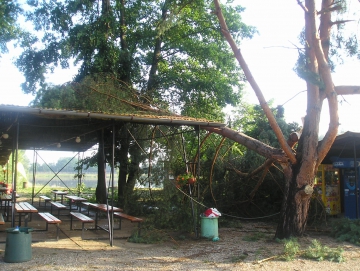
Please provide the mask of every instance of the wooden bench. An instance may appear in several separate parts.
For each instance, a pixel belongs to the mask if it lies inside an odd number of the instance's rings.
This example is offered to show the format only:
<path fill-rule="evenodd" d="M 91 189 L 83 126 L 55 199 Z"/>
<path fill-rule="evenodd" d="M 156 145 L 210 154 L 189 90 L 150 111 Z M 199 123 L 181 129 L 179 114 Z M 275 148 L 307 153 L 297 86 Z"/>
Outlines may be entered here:
<path fill-rule="evenodd" d="M 5 225 L 5 221 L 3 216 L 4 215 L 0 214 L 0 225 Z"/>
<path fill-rule="evenodd" d="M 77 212 L 70 212 L 71 217 L 70 224 L 70 230 L 73 230 L 72 226 L 72 222 L 73 218 L 74 217 L 81 221 L 82 223 L 82 232 L 81 237 L 83 240 L 84 231 L 85 229 L 84 224 L 87 223 L 91 223 L 95 222 L 92 218 L 88 217 L 85 215 L 81 213 Z"/>
<path fill-rule="evenodd" d="M 46 232 L 48 229 L 48 224 L 55 224 L 57 229 L 56 238 L 58 241 L 59 239 L 59 225 L 61 222 L 61 220 L 49 213 L 45 212 L 43 213 L 38 213 L 40 217 L 44 219 L 46 222 Z"/>
<path fill-rule="evenodd" d="M 60 216 L 60 210 L 65 209 L 66 209 L 66 206 L 59 202 L 56 202 L 50 201 L 51 207 L 50 213 L 52 214 L 52 212 L 53 206 L 57 208 L 58 210 L 58 216 Z"/>
<path fill-rule="evenodd" d="M 44 205 L 46 209 L 46 207 L 47 202 L 48 202 L 52 201 L 50 200 L 52 199 L 44 195 L 40 196 L 39 197 L 39 208 L 41 205 L 41 199 L 44 200 Z"/>
<path fill-rule="evenodd" d="M 114 212 L 114 216 L 120 218 L 119 225 L 120 230 L 121 228 L 121 219 L 126 219 L 132 222 L 133 224 L 133 222 L 137 222 L 138 224 L 138 236 L 140 236 L 140 233 L 141 227 L 140 223 L 143 222 L 143 219 L 131 216 L 127 214 L 120 212 Z"/>

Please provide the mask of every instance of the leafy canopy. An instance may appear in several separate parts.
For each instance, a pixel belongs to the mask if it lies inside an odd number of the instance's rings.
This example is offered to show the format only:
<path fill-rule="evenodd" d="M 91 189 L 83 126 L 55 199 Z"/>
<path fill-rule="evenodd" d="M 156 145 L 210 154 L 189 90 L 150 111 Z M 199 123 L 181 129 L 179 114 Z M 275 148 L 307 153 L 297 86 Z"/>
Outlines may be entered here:
<path fill-rule="evenodd" d="M 32 22 L 37 33 L 29 43 L 23 44 L 24 52 L 17 61 L 18 68 L 24 73 L 26 81 L 21 85 L 25 93 L 36 93 L 40 88 L 44 91 L 49 88 L 46 81 L 46 74 L 53 71 L 56 67 L 69 68 L 73 61 L 79 68 L 74 80 L 80 82 L 90 75 L 101 73 L 109 74 L 121 83 L 152 99 L 157 104 L 167 104 L 166 108 L 184 114 L 196 117 L 218 118 L 222 116 L 221 109 L 227 104 L 235 105 L 241 98 L 242 79 L 241 72 L 235 62 L 232 54 L 222 36 L 216 17 L 213 13 L 213 1 L 175 1 L 171 0 L 161 1 L 85 1 L 29 1 L 33 8 L 27 14 L 27 20 Z M 256 29 L 243 24 L 240 15 L 244 8 L 228 6 L 223 8 L 230 22 L 229 28 L 236 40 L 251 38 Z"/>

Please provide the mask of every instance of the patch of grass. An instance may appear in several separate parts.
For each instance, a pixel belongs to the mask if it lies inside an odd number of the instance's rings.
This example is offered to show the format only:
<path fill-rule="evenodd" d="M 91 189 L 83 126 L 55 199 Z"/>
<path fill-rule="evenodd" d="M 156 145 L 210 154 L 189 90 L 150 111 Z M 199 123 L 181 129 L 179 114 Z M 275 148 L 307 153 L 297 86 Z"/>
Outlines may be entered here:
<path fill-rule="evenodd" d="M 241 262 L 245 260 L 245 259 L 249 256 L 245 254 L 241 254 L 239 255 L 233 255 L 230 259 L 230 261 L 234 263 L 239 262 Z"/>
<path fill-rule="evenodd" d="M 165 233 L 154 228 L 142 228 L 141 231 L 141 235 L 138 234 L 138 231 L 134 232 L 128 239 L 128 242 L 150 244 L 159 243 L 167 239 L 168 239 L 168 237 Z"/>
<path fill-rule="evenodd" d="M 248 235 L 242 238 L 242 240 L 252 242 L 256 242 L 263 238 L 264 238 L 265 234 L 261 232 L 256 232 L 249 235 Z"/>

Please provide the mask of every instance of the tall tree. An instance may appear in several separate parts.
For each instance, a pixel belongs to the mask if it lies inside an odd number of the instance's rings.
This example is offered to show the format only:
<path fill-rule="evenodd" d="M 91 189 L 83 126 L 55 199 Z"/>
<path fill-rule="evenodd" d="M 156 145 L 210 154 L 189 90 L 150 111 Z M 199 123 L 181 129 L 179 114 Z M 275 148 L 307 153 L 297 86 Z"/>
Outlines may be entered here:
<path fill-rule="evenodd" d="M 170 114 L 176 112 L 195 117 L 218 119 L 223 117 L 221 110 L 226 104 L 236 104 L 241 97 L 242 78 L 238 76 L 239 70 L 228 47 L 222 37 L 216 19 L 212 14 L 212 0 L 182 1 L 166 0 L 160 1 L 120 0 L 48 1 L 30 1 L 34 8 L 26 17 L 34 23 L 36 30 L 43 34 L 41 41 L 34 39 L 34 43 L 24 47 L 24 52 L 17 61 L 18 68 L 24 73 L 25 81 L 22 86 L 25 93 L 38 93 L 37 102 L 46 97 L 46 103 L 59 106 L 68 107 L 59 97 L 66 97 L 67 102 L 79 109 L 95 109 L 107 111 L 111 108 L 115 113 L 125 109 L 118 102 L 124 93 L 130 93 L 143 103 L 165 110 Z M 58 66 L 69 68 L 71 60 L 80 65 L 75 81 L 81 83 L 92 80 L 89 95 L 101 94 L 102 98 L 85 99 L 76 94 L 72 86 L 66 85 L 67 95 L 61 93 L 64 88 L 56 88 L 61 92 L 52 97 L 46 93 L 56 93 L 47 85 L 46 74 Z M 132 186 L 140 162 L 138 158 L 140 151 L 135 148 L 145 149 L 140 144 L 134 144 L 134 140 L 130 135 L 135 128 L 128 127 L 119 133 L 119 143 L 122 152 L 128 154 L 120 157 L 121 161 L 119 179 L 119 187 Z M 253 36 L 254 29 L 243 24 L 239 15 L 243 10 L 239 7 L 228 7 L 224 11 L 231 20 L 230 31 L 237 40 Z M 109 86 L 110 79 L 112 83 L 111 90 L 102 86 Z"/>
<path fill-rule="evenodd" d="M 0 0 L 0 54 L 8 52 L 7 43 L 20 37 L 21 33 L 20 28 L 16 22 L 19 15 L 22 11 L 17 1 L 11 0 Z"/>
<path fill-rule="evenodd" d="M 310 200 L 313 190 L 313 186 L 316 170 L 326 155 L 335 139 L 339 127 L 338 104 L 338 95 L 360 94 L 360 86 L 335 86 L 332 79 L 332 66 L 330 60 L 331 46 L 346 41 L 344 46 L 353 54 L 358 54 L 356 39 L 353 37 L 347 40 L 338 32 L 338 38 L 336 42 L 331 41 L 332 31 L 336 31 L 335 27 L 347 22 L 343 20 L 333 20 L 332 14 L 336 12 L 341 13 L 345 7 L 348 1 L 341 1 L 325 0 L 319 1 L 313 0 L 297 1 L 305 16 L 304 49 L 300 56 L 302 76 L 306 81 L 307 91 L 307 110 L 301 135 L 295 134 L 287 141 L 284 136 L 260 89 L 250 71 L 240 50 L 233 39 L 229 31 L 218 0 L 214 0 L 216 8 L 215 12 L 219 20 L 222 32 L 227 40 L 255 93 L 279 142 L 281 149 L 273 148 L 255 139 L 227 128 L 221 129 L 203 128 L 230 138 L 240 143 L 282 166 L 286 185 L 280 220 L 277 228 L 276 237 L 283 238 L 302 235 L 305 231 L 308 214 Z M 318 143 L 320 115 L 324 100 L 328 102 L 330 119 L 329 128 L 320 146 Z M 291 148 L 298 139 L 299 140 L 295 151 Z"/>

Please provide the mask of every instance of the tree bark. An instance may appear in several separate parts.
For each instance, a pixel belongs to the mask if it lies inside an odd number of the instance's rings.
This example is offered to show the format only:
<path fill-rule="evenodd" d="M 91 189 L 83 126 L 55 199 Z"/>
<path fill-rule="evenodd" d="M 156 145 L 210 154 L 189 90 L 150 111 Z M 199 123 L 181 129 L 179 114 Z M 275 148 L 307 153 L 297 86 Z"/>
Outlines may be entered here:
<path fill-rule="evenodd" d="M 121 130 L 120 148 L 119 157 L 120 167 L 118 179 L 118 206 L 123 208 L 125 204 L 126 190 L 127 179 L 128 173 L 128 165 L 129 161 L 128 160 L 129 146 L 130 146 L 127 129 L 127 128 L 126 124 Z"/>

